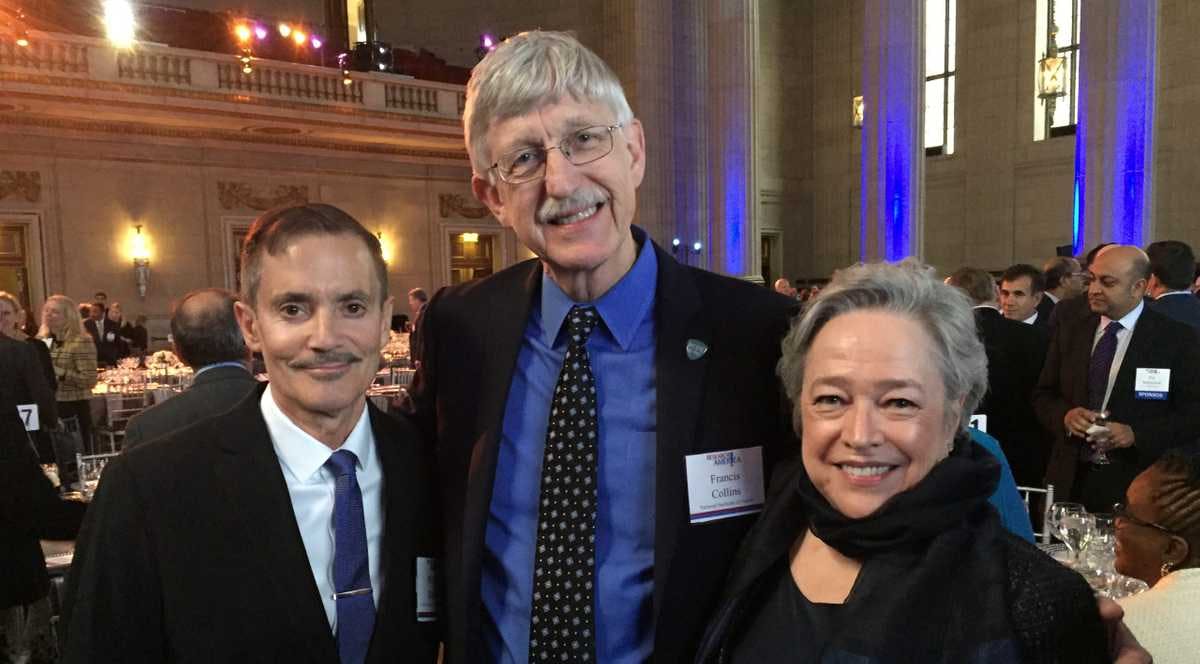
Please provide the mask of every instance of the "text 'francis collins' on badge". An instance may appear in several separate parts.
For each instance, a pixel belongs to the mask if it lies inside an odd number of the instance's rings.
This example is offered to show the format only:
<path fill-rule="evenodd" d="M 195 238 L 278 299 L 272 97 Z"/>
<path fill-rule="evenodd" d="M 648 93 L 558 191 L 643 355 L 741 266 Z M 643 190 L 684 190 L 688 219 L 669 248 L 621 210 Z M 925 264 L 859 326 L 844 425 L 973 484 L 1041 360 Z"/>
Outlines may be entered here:
<path fill-rule="evenodd" d="M 702 523 L 760 512 L 763 506 L 764 492 L 761 446 L 716 452 L 696 454 L 685 457 L 688 487 L 690 524 Z"/>

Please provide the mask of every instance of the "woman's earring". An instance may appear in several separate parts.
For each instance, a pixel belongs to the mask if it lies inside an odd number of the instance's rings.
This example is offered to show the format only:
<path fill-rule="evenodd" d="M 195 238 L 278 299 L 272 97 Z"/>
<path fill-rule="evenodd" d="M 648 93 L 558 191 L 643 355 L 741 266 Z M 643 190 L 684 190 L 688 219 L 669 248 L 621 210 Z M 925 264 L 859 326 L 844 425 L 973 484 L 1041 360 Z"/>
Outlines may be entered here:
<path fill-rule="evenodd" d="M 1164 577 L 1170 574 L 1175 563 L 1168 562 L 1164 562 L 1160 569 L 1160 576 Z"/>

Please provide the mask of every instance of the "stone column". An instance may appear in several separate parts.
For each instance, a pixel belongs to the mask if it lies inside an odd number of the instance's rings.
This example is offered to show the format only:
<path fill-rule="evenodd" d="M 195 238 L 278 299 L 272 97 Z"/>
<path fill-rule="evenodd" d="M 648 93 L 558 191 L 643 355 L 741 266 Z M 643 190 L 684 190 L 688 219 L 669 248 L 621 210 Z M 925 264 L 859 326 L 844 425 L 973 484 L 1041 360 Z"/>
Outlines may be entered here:
<path fill-rule="evenodd" d="M 922 112 L 924 95 L 923 22 L 924 0 L 865 0 L 864 23 L 863 93 L 865 105 L 865 116 L 862 134 L 862 199 L 859 250 L 861 260 L 896 260 L 909 256 L 922 257 L 922 235 L 924 160 Z"/>
<path fill-rule="evenodd" d="M 1143 246 L 1153 238 L 1153 202 L 1156 41 L 1159 0 L 1100 0 L 1086 5 L 1082 13 L 1078 126 L 1076 137 L 1075 213 L 1075 250 L 1081 252 L 1102 241 Z"/>

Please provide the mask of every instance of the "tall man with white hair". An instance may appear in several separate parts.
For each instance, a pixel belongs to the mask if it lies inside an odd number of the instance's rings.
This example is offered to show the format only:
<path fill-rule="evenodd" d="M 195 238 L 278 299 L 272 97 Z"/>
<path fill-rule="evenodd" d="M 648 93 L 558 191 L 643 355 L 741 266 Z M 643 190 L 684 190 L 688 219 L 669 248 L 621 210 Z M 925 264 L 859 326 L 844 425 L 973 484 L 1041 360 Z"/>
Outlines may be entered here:
<path fill-rule="evenodd" d="M 464 123 L 475 195 L 538 257 L 483 280 L 443 290 L 431 300 L 423 316 L 423 353 L 413 399 L 415 414 L 437 443 L 445 509 L 448 654 L 450 662 L 669 662 L 690 661 L 737 545 L 760 508 L 771 463 L 796 448 L 774 371 L 793 302 L 764 288 L 681 265 L 633 224 L 647 157 L 646 139 L 613 72 L 594 54 L 565 33 L 527 32 L 509 39 L 477 65 L 468 84 Z"/>

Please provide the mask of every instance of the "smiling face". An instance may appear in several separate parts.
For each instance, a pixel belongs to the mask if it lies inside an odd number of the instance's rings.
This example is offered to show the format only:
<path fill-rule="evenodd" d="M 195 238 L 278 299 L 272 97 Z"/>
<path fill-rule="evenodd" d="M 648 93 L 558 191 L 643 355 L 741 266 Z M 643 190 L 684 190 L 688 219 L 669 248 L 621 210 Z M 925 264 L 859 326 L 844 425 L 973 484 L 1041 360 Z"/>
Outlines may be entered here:
<path fill-rule="evenodd" d="M 1033 293 L 1032 288 L 1032 278 L 1028 276 L 1020 276 L 1015 279 L 1002 281 L 1000 288 L 1000 306 L 1005 317 L 1014 320 L 1023 321 L 1033 315 L 1041 298 L 1041 293 Z"/>
<path fill-rule="evenodd" d="M 307 235 L 298 237 L 276 255 L 264 252 L 261 258 L 261 277 L 253 306 L 238 302 L 235 311 L 249 348 L 264 355 L 274 399 L 284 413 L 297 422 L 314 417 L 336 417 L 361 406 L 378 366 L 380 350 L 387 339 L 393 301 L 381 302 L 381 292 L 370 251 L 360 239 L 349 234 L 335 235 Z"/>
<path fill-rule="evenodd" d="M 836 509 L 851 519 L 869 516 L 893 496 L 916 485 L 949 453 L 958 419 L 949 409 L 942 379 L 934 367 L 932 341 L 915 321 L 897 314 L 869 310 L 842 314 L 824 325 L 807 352 L 802 391 L 796 404 L 801 416 L 803 463 L 814 485 Z"/>
<path fill-rule="evenodd" d="M 557 149 L 548 152 L 544 178 L 516 185 L 503 182 L 499 177 L 475 176 L 472 184 L 477 197 L 488 206 L 501 224 L 513 228 L 519 240 L 541 259 L 551 277 L 570 294 L 577 289 L 570 285 L 583 282 L 594 297 L 604 293 L 632 266 L 637 251 L 630 230 L 636 209 L 636 190 L 644 176 L 644 139 L 639 121 L 633 120 L 612 132 L 613 152 L 596 161 L 581 166 L 571 165 Z M 618 121 L 611 110 L 601 104 L 568 99 L 550 103 L 524 115 L 496 122 L 487 130 L 488 162 L 520 148 L 556 146 L 580 128 L 613 126 Z"/>

